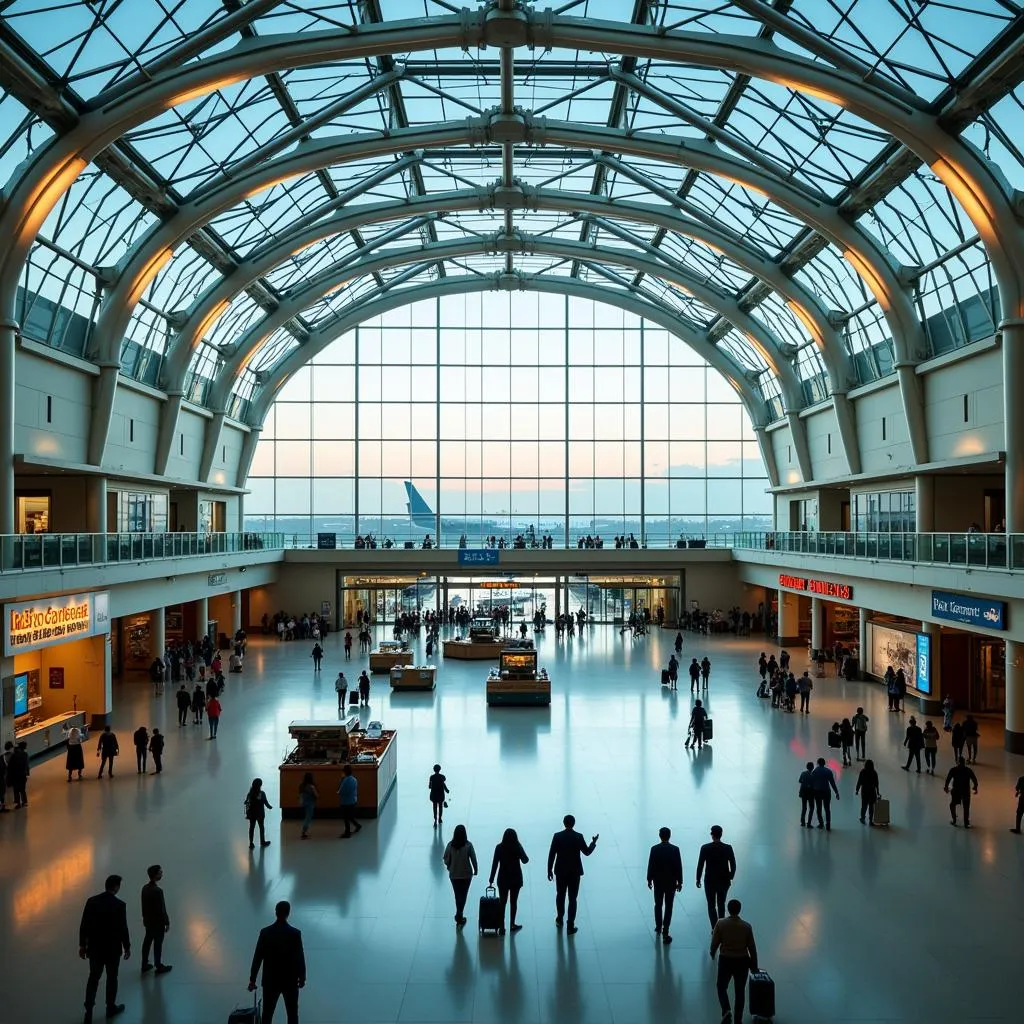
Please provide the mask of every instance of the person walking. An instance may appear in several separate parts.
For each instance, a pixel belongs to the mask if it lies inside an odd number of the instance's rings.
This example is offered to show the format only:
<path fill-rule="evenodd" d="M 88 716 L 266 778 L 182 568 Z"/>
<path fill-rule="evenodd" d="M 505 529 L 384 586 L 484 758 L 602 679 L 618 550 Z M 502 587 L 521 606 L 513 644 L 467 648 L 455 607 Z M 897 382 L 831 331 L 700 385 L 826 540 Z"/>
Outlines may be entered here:
<path fill-rule="evenodd" d="M 765 652 L 761 652 L 758 661 L 758 669 L 761 680 L 765 681 L 768 669 L 768 663 Z"/>
<path fill-rule="evenodd" d="M 360 699 L 360 704 L 368 707 L 371 687 L 370 679 L 365 669 L 361 673 L 358 682 L 358 687 Z"/>
<path fill-rule="evenodd" d="M 849 718 L 844 718 L 840 724 L 840 736 L 843 765 L 846 766 L 852 765 L 853 761 L 851 752 L 854 744 L 854 733 L 852 725 Z"/>
<path fill-rule="evenodd" d="M 261 778 L 254 778 L 244 801 L 244 808 L 245 816 L 248 821 L 249 849 L 254 849 L 254 832 L 258 826 L 261 847 L 270 846 L 270 841 L 265 839 L 265 812 L 272 808 L 262 788 L 263 783 Z"/>
<path fill-rule="evenodd" d="M 351 660 L 352 640 L 352 635 L 350 631 L 347 631 L 344 638 L 344 646 L 345 660 L 347 661 Z"/>
<path fill-rule="evenodd" d="M 880 787 L 879 778 L 872 759 L 868 759 L 859 773 L 855 791 L 855 795 L 860 795 L 861 799 L 860 822 L 864 824 L 866 815 L 870 825 L 874 826 L 874 815 L 875 805 L 880 795 Z"/>
<path fill-rule="evenodd" d="M 695 701 L 695 705 L 691 712 L 688 728 L 689 736 L 686 746 L 695 745 L 698 749 L 702 749 L 704 741 L 704 729 L 707 718 L 707 713 L 703 706 L 702 701 L 699 699 Z"/>
<path fill-rule="evenodd" d="M 20 809 L 28 806 L 27 791 L 27 782 L 30 775 L 30 766 L 26 741 L 20 741 L 13 747 L 9 740 L 5 746 L 10 748 L 7 767 L 7 784 L 13 791 L 15 809 Z"/>
<path fill-rule="evenodd" d="M 926 768 L 927 772 L 934 776 L 937 759 L 937 752 L 940 735 L 939 731 L 931 721 L 927 719 L 923 732 L 923 739 Z"/>
<path fill-rule="evenodd" d="M 702 878 L 710 923 L 713 930 L 718 921 L 725 916 L 727 894 L 736 873 L 736 863 L 733 848 L 728 844 L 722 842 L 723 828 L 719 825 L 713 825 L 710 830 L 711 842 L 701 845 L 696 870 L 696 886 L 699 890 L 702 886 Z"/>
<path fill-rule="evenodd" d="M 852 725 L 854 730 L 855 752 L 857 759 L 863 761 L 866 755 L 866 734 L 869 722 L 869 718 L 864 712 L 863 707 L 858 707 L 856 713 L 852 719 Z"/>
<path fill-rule="evenodd" d="M 185 684 L 181 684 L 176 694 L 176 704 L 178 711 L 178 721 L 179 727 L 187 726 L 187 719 L 188 713 L 191 707 L 192 698 L 187 689 Z"/>
<path fill-rule="evenodd" d="M 713 961 L 718 951 L 718 970 L 716 987 L 722 1013 L 722 1024 L 730 1024 L 734 1020 L 728 992 L 730 982 L 734 983 L 735 1003 L 735 1021 L 741 1022 L 745 1005 L 745 990 L 748 973 L 757 971 L 757 951 L 751 926 L 739 916 L 742 908 L 740 901 L 733 898 L 727 905 L 728 915 L 717 922 L 713 929 L 710 948 L 710 956 Z"/>
<path fill-rule="evenodd" d="M 219 727 L 219 722 L 222 712 L 222 706 L 218 698 L 215 696 L 207 699 L 206 708 L 209 730 L 209 739 L 212 740 L 217 738 Z"/>
<path fill-rule="evenodd" d="M 79 782 L 83 779 L 84 763 L 84 755 L 81 731 L 76 727 L 72 727 L 69 731 L 67 743 L 66 760 L 67 782 L 72 782 L 72 773 L 76 771 Z"/>
<path fill-rule="evenodd" d="M 343 671 L 340 670 L 335 682 L 335 687 L 338 703 L 338 711 L 343 712 L 347 706 L 347 700 L 348 682 Z"/>
<path fill-rule="evenodd" d="M 341 815 L 345 825 L 345 832 L 341 834 L 339 838 L 351 838 L 353 826 L 356 832 L 362 831 L 362 825 L 354 818 L 358 801 L 358 780 L 353 776 L 351 766 L 346 764 L 343 769 L 343 777 L 339 785 L 338 792 Z"/>
<path fill-rule="evenodd" d="M 160 774 L 162 771 L 162 759 L 165 743 L 165 739 L 164 735 L 160 733 L 159 729 L 154 727 L 150 738 L 149 747 L 149 751 L 152 755 L 155 770 L 153 774 Z"/>
<path fill-rule="evenodd" d="M 478 873 L 478 864 L 473 844 L 469 842 L 465 826 L 461 824 L 455 826 L 452 838 L 447 845 L 443 854 L 443 862 L 448 872 L 455 900 L 455 920 L 457 929 L 461 929 L 467 922 L 464 912 L 472 877 Z"/>
<path fill-rule="evenodd" d="M 298 1006 L 299 992 L 306 984 L 306 968 L 301 931 L 288 924 L 291 907 L 289 901 L 279 901 L 275 907 L 275 922 L 260 931 L 250 969 L 248 988 L 250 992 L 256 992 L 258 975 L 262 966 L 262 987 L 263 991 L 262 1024 L 272 1024 L 273 1016 L 279 999 L 284 1003 L 287 1024 L 298 1024 Z"/>
<path fill-rule="evenodd" d="M 314 662 L 314 672 L 320 672 L 324 653 L 321 644 L 317 641 L 312 649 L 311 656 Z"/>
<path fill-rule="evenodd" d="M 804 771 L 799 775 L 798 782 L 801 805 L 800 825 L 809 827 L 813 826 L 814 801 L 813 790 L 811 782 L 814 765 L 813 761 L 808 761 Z"/>
<path fill-rule="evenodd" d="M 119 747 L 116 735 L 112 732 L 109 724 L 104 726 L 103 731 L 100 735 L 97 746 L 97 758 L 102 759 L 98 775 L 99 779 L 103 777 L 104 767 L 108 767 L 108 777 L 113 778 L 114 760 L 119 753 Z"/>
<path fill-rule="evenodd" d="M 954 704 L 950 696 L 946 695 L 943 699 L 941 706 L 943 717 L 943 731 L 950 732 L 952 728 L 952 721 L 954 710 Z"/>
<path fill-rule="evenodd" d="M 672 654 L 668 662 L 668 669 L 670 688 L 673 690 L 677 690 L 678 668 L 679 663 L 674 654 Z"/>
<path fill-rule="evenodd" d="M 530 862 L 519 840 L 515 829 L 506 827 L 501 841 L 495 848 L 489 876 L 488 885 L 493 886 L 497 878 L 497 886 L 502 908 L 502 924 L 498 934 L 505 934 L 504 919 L 506 904 L 509 908 L 509 928 L 513 933 L 521 930 L 522 925 L 517 923 L 518 896 L 523 884 L 523 876 L 522 865 Z"/>
<path fill-rule="evenodd" d="M 695 656 L 688 668 L 691 685 L 691 695 L 696 692 L 700 676 L 701 668 Z"/>
<path fill-rule="evenodd" d="M 815 808 L 819 829 L 823 828 L 827 831 L 831 831 L 831 796 L 833 792 L 837 801 L 841 798 L 836 785 L 834 773 L 828 767 L 824 758 L 819 756 L 817 763 L 811 775 L 811 782 L 815 804 Z"/>
<path fill-rule="evenodd" d="M 300 838 L 304 840 L 309 838 L 309 829 L 312 822 L 319 795 L 311 772 L 306 772 L 299 787 L 300 804 L 303 810 L 303 817 Z"/>
<path fill-rule="evenodd" d="M 907 688 L 906 676 L 902 667 L 896 671 L 895 682 L 897 697 L 897 705 L 896 710 L 901 713 L 905 712 L 905 703 Z"/>
<path fill-rule="evenodd" d="M 1024 819 L 1024 775 L 1018 779 L 1015 789 L 1015 794 L 1018 800 L 1016 809 L 1015 826 L 1010 831 L 1020 836 L 1021 832 L 1022 819 Z"/>
<path fill-rule="evenodd" d="M 683 647 L 683 638 L 682 633 L 678 631 L 674 643 L 674 649 L 677 654 L 681 654 Z"/>
<path fill-rule="evenodd" d="M 89 973 L 86 987 L 84 1024 L 92 1024 L 94 1006 L 100 979 L 106 972 L 105 1002 L 107 1019 L 124 1012 L 125 1006 L 117 1003 L 119 965 L 122 958 L 126 961 L 130 958 L 130 940 L 125 903 L 116 897 L 123 881 L 120 875 L 111 875 L 106 878 L 103 892 L 88 899 L 83 910 L 79 932 L 79 957 L 89 962 Z"/>
<path fill-rule="evenodd" d="M 804 671 L 797 683 L 797 687 L 800 698 L 800 713 L 809 713 L 809 704 L 813 683 L 807 671 Z"/>
<path fill-rule="evenodd" d="M 548 881 L 556 881 L 556 926 L 561 928 L 566 910 L 566 897 L 568 901 L 567 933 L 571 935 L 577 933 L 576 920 L 578 893 L 581 879 L 584 873 L 582 857 L 589 856 L 594 852 L 599 835 L 595 834 L 588 846 L 581 833 L 575 831 L 575 817 L 568 813 L 563 819 L 564 830 L 554 833 L 550 844 L 547 862 Z"/>
<path fill-rule="evenodd" d="M 971 789 L 976 796 L 978 792 L 978 782 L 973 770 L 966 765 L 964 757 L 960 757 L 955 765 L 948 771 L 943 790 L 951 795 L 950 806 L 951 822 L 952 826 L 957 826 L 957 806 L 962 804 L 965 828 L 970 828 Z"/>
<path fill-rule="evenodd" d="M 149 733 L 145 726 L 140 726 L 133 734 L 133 741 L 136 753 L 137 767 L 137 774 L 145 774 L 147 769 L 147 765 L 149 738 Z"/>
<path fill-rule="evenodd" d="M 683 889 L 683 870 L 681 854 L 678 847 L 670 842 L 671 832 L 668 827 L 661 827 L 659 831 L 659 843 L 652 846 L 649 855 L 647 871 L 647 884 L 654 896 L 654 917 L 656 934 L 661 934 L 663 944 L 670 944 L 672 940 L 670 929 L 675 895 Z"/>
<path fill-rule="evenodd" d="M 884 677 L 888 701 L 888 712 L 895 712 L 899 710 L 899 688 L 896 679 L 896 674 L 892 665 L 888 665 Z"/>
<path fill-rule="evenodd" d="M 916 772 L 921 773 L 921 752 L 924 747 L 924 737 L 922 729 L 918 726 L 915 717 L 911 716 L 907 727 L 903 746 L 908 750 L 907 762 L 902 768 L 909 773 L 911 761 L 916 761 Z"/>
<path fill-rule="evenodd" d="M 446 777 L 441 772 L 441 765 L 436 763 L 433 767 L 433 773 L 428 780 L 429 799 L 432 805 L 434 827 L 439 826 L 443 821 L 443 810 L 446 805 L 446 796 L 450 791 L 446 784 Z"/>
<path fill-rule="evenodd" d="M 951 732 L 951 741 L 953 752 L 954 763 L 958 762 L 963 756 L 965 740 L 963 724 L 958 722 L 953 725 Z"/>
<path fill-rule="evenodd" d="M 141 911 L 145 934 L 142 947 L 142 958 L 141 973 L 145 974 L 154 969 L 158 976 L 173 970 L 171 966 L 164 963 L 162 959 L 162 951 L 164 936 L 169 931 L 170 923 L 163 892 L 159 885 L 163 877 L 162 866 L 153 864 L 147 869 L 148 881 L 141 889 Z M 150 963 L 149 956 L 151 947 L 153 952 L 153 963 Z"/>
<path fill-rule="evenodd" d="M 963 724 L 963 733 L 966 749 L 966 758 L 967 764 L 977 764 L 979 734 L 979 727 L 977 722 L 969 713 Z"/>
<path fill-rule="evenodd" d="M 192 695 L 192 701 L 191 705 L 193 713 L 193 724 L 202 724 L 206 701 L 206 695 L 202 685 L 197 684 Z"/>
<path fill-rule="evenodd" d="M 708 657 L 705 655 L 700 664 L 700 671 L 702 682 L 702 689 L 707 691 L 708 687 L 711 668 L 711 663 Z"/>

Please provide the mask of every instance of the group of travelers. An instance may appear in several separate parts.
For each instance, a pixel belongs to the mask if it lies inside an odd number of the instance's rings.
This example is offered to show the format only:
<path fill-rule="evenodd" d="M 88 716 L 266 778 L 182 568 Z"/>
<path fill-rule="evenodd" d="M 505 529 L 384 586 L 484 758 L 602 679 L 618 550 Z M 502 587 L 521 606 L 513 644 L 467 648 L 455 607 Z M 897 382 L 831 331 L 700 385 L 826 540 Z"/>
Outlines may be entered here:
<path fill-rule="evenodd" d="M 195 641 L 183 640 L 166 644 L 164 651 L 153 659 L 149 669 L 150 680 L 154 683 L 154 696 L 160 696 L 164 691 L 165 683 L 194 682 L 197 677 L 203 682 L 215 659 L 219 661 L 219 654 L 208 635 L 204 634 Z"/>
<path fill-rule="evenodd" d="M 261 618 L 261 627 L 264 635 L 276 635 L 279 641 L 307 640 L 311 639 L 319 641 L 326 637 L 330 630 L 329 618 L 316 612 L 304 613 L 300 616 L 292 615 L 280 610 L 272 618 L 265 612 Z"/>
<path fill-rule="evenodd" d="M 585 609 L 581 607 L 576 613 L 569 611 L 559 614 L 555 619 L 555 629 L 556 639 L 561 639 L 565 636 L 574 637 L 578 631 L 582 637 L 589 618 Z"/>

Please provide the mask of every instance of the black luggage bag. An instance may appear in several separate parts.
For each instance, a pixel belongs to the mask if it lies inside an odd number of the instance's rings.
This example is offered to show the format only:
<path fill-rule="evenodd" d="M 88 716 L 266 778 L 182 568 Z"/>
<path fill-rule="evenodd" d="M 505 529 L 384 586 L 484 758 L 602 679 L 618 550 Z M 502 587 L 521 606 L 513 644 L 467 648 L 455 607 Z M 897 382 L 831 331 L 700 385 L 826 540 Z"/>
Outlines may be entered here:
<path fill-rule="evenodd" d="M 703 729 L 703 740 L 706 742 L 713 739 L 713 723 L 711 717 L 704 720 Z"/>
<path fill-rule="evenodd" d="M 261 1011 L 262 1007 L 261 1001 L 258 999 L 258 995 L 254 991 L 253 998 L 253 1004 L 249 1006 L 237 1007 L 230 1015 L 228 1019 L 228 1024 L 260 1024 L 262 1017 Z"/>
<path fill-rule="evenodd" d="M 761 970 L 750 974 L 749 980 L 748 1003 L 748 1011 L 752 1018 L 771 1019 L 775 1014 L 775 983 L 766 971 Z"/>
<path fill-rule="evenodd" d="M 479 905 L 478 924 L 480 932 L 491 931 L 499 932 L 504 926 L 504 916 L 501 901 L 494 886 L 488 886 L 480 900 Z"/>
<path fill-rule="evenodd" d="M 670 673 L 666 668 L 661 671 L 661 685 L 669 685 L 671 680 Z"/>

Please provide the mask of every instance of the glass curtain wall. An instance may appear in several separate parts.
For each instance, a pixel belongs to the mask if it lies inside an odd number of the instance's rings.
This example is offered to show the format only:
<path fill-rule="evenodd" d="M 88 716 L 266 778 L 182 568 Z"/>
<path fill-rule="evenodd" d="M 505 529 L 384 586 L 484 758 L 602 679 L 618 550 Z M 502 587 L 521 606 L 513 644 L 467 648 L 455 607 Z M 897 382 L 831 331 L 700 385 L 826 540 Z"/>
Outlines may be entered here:
<path fill-rule="evenodd" d="M 339 545 L 370 535 L 376 543 L 421 544 L 425 536 L 452 547 L 465 535 L 468 546 L 480 547 L 491 537 L 532 545 L 548 533 L 557 547 L 599 535 L 607 548 L 622 534 L 663 547 L 679 537 L 771 527 L 771 503 L 760 453 L 746 412 L 729 384 L 688 347 L 660 327 L 610 306 L 558 296 L 498 293 L 447 297 L 400 308 L 366 323 L 331 344 L 288 382 L 268 415 L 250 473 L 245 528 L 279 530 L 315 542 L 318 532 L 337 533 Z"/>

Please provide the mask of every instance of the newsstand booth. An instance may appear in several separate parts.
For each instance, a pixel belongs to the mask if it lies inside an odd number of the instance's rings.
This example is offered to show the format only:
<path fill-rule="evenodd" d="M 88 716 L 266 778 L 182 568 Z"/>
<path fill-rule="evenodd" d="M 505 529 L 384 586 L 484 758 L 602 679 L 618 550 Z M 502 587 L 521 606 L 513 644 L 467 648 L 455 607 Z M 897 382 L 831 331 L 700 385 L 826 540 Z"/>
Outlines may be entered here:
<path fill-rule="evenodd" d="M 101 726 L 107 722 L 112 709 L 109 592 L 91 592 L 40 598 L 4 606 L 3 627 L 3 740 L 26 741 L 29 756 L 36 756 L 64 743 L 71 727 Z"/>

